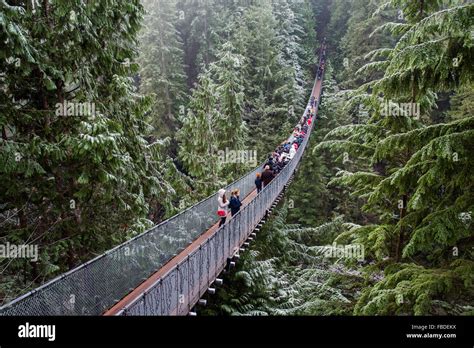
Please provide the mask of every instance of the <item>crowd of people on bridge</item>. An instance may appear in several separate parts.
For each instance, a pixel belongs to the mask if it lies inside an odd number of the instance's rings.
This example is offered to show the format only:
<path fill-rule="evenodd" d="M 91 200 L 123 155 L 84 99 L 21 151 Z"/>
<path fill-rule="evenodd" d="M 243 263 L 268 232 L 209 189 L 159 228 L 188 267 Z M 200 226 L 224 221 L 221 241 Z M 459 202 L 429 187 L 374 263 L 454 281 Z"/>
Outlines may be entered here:
<path fill-rule="evenodd" d="M 295 156 L 297 151 L 301 145 L 313 121 L 315 110 L 318 102 L 312 94 L 307 110 L 304 114 L 288 139 L 283 142 L 276 148 L 274 152 L 269 155 L 268 159 L 264 165 L 264 171 L 256 173 L 255 186 L 258 195 L 264 187 L 268 185 Z M 233 216 L 238 213 L 242 204 L 240 200 L 240 193 L 238 189 L 232 189 L 230 201 L 226 198 L 226 189 L 220 189 L 218 192 L 218 209 L 217 213 L 220 219 L 219 227 L 225 224 L 227 217 L 229 207 Z M 322 79 L 325 63 L 326 38 L 324 36 L 321 52 L 320 62 L 317 73 L 317 80 Z"/>
<path fill-rule="evenodd" d="M 307 112 L 304 114 L 288 139 L 283 142 L 269 155 L 268 159 L 264 165 L 262 172 L 256 173 L 255 186 L 258 194 L 263 188 L 269 184 L 294 157 L 297 151 L 300 147 L 313 121 L 315 109 L 318 101 L 312 96 L 309 103 Z M 219 227 L 226 223 L 229 208 L 231 211 L 231 217 L 238 213 L 242 204 L 240 200 L 240 193 L 238 189 L 232 189 L 230 199 L 227 199 L 225 189 L 218 190 L 218 208 L 217 213 L 220 219 Z"/>

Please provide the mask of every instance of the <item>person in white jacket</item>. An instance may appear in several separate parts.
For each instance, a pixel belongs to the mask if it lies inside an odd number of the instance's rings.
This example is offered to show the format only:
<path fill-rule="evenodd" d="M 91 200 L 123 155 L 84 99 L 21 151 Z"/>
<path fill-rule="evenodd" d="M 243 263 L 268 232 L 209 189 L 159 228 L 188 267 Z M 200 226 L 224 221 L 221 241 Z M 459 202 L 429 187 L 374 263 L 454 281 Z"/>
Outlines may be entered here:
<path fill-rule="evenodd" d="M 229 200 L 226 199 L 225 193 L 226 193 L 225 189 L 220 189 L 218 192 L 218 214 L 220 218 L 220 220 L 219 227 L 223 225 L 225 222 L 227 217 L 228 211 Z"/>
<path fill-rule="evenodd" d="M 293 159 L 294 155 L 295 157 L 296 151 L 296 147 L 295 145 L 297 144 L 293 144 L 290 149 L 289 154 L 289 158 L 290 160 Z"/>

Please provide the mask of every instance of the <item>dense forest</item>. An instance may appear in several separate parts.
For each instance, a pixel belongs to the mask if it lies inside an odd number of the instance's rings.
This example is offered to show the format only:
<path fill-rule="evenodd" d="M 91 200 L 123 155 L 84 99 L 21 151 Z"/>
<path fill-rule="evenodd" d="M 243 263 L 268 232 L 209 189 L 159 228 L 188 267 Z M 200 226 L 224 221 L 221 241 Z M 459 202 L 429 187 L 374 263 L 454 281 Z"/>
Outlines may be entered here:
<path fill-rule="evenodd" d="M 256 166 L 251 162 L 231 163 L 220 160 L 219 152 L 226 149 L 256 151 L 259 164 L 289 135 L 305 109 L 316 72 L 319 45 L 327 42 L 327 62 L 318 121 L 294 180 L 274 214 L 232 272 L 226 273 L 224 283 L 203 313 L 210 315 L 474 315 L 474 153 L 474 3 L 466 0 L 146 0 L 40 1 L 4 0 L 0 2 L 1 71 L 0 118 L 0 243 L 39 245 L 39 260 L 0 259 L 0 304 L 5 303 L 125 241 L 218 191 Z"/>

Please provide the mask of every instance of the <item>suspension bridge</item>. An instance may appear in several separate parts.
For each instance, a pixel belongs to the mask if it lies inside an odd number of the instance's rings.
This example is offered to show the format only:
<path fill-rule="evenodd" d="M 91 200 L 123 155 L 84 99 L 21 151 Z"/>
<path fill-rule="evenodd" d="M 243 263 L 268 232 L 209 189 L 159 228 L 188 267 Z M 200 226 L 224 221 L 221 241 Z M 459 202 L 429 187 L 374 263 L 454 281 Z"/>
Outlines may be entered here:
<path fill-rule="evenodd" d="M 241 210 L 221 227 L 216 220 L 217 193 L 118 246 L 0 307 L 0 315 L 6 316 L 87 315 L 195 315 L 195 306 L 206 302 L 202 297 L 206 292 L 213 293 L 222 280 L 219 276 L 224 269 L 233 267 L 243 251 L 250 246 L 273 209 L 277 205 L 290 182 L 300 162 L 315 123 L 311 122 L 306 135 L 296 154 L 274 179 L 257 194 L 254 183 L 256 173 L 262 171 L 263 164 L 226 187 L 226 191 L 235 188 L 239 189 L 243 198 Z M 320 47 L 318 69 L 308 105 L 315 100 L 314 115 L 317 115 L 324 76 L 325 44 Z M 310 111 L 306 107 L 304 117 Z"/>

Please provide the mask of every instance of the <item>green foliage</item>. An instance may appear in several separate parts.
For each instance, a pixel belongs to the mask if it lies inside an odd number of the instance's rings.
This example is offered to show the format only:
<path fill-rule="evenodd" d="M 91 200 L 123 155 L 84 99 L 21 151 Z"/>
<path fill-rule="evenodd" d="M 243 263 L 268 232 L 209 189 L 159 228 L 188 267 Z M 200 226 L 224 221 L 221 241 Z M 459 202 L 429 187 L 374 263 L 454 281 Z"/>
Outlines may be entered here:
<path fill-rule="evenodd" d="M 303 7 L 286 0 L 281 0 L 270 3 L 266 2 L 243 9 L 240 17 L 232 27 L 234 47 L 246 58 L 242 65 L 244 93 L 244 112 L 242 116 L 248 125 L 249 133 L 248 143 L 251 148 L 256 150 L 262 160 L 267 154 L 275 148 L 275 135 L 280 139 L 286 137 L 297 120 L 297 116 L 304 110 L 305 94 L 309 89 L 308 83 L 312 80 L 311 71 L 314 60 L 315 34 L 310 5 L 306 0 Z M 276 130 L 276 134 L 268 133 L 269 128 Z"/>
<path fill-rule="evenodd" d="M 474 88 L 472 84 L 471 85 L 467 85 L 458 90 L 455 95 L 451 99 L 451 109 L 449 112 L 449 116 L 451 120 L 454 120 L 471 116 L 474 114 Z"/>
<path fill-rule="evenodd" d="M 171 1 L 158 2 L 148 0 L 143 3 L 146 10 L 140 37 L 140 44 L 141 52 L 137 61 L 140 66 L 140 89 L 144 94 L 155 94 L 155 101 L 150 121 L 159 135 L 170 135 L 177 129 L 177 121 L 175 116 L 179 111 L 180 106 L 184 107 L 183 103 L 186 90 L 185 85 L 186 78 L 183 65 L 183 46 L 175 26 L 178 19 L 175 4 Z"/>
<path fill-rule="evenodd" d="M 218 181 L 222 170 L 222 164 L 218 163 L 217 152 L 221 145 L 222 138 L 217 135 L 217 125 L 221 116 L 217 109 L 218 97 L 215 84 L 208 75 L 201 75 L 198 86 L 193 92 L 188 113 L 181 121 L 183 125 L 177 134 L 177 138 L 180 143 L 179 157 L 196 186 L 198 192 L 204 197 L 217 189 L 223 183 Z"/>
<path fill-rule="evenodd" d="M 428 93 L 431 88 L 438 91 L 447 90 L 472 82 L 473 68 L 469 61 L 472 61 L 474 52 L 474 40 L 470 32 L 474 24 L 474 4 L 467 3 L 446 8 L 442 8 L 438 5 L 441 1 L 419 3 L 419 6 L 407 5 L 403 12 L 408 23 L 400 31 L 398 26 L 382 27 L 377 29 L 377 31 L 387 28 L 393 33 L 401 36 L 387 58 L 389 64 L 385 69 L 384 77 L 369 84 L 377 90 L 383 90 L 386 95 L 410 96 L 412 99 Z M 400 0 L 391 1 L 395 7 L 400 4 Z"/>
<path fill-rule="evenodd" d="M 414 264 L 393 264 L 385 269 L 385 278 L 372 287 L 364 290 L 355 308 L 356 315 L 455 315 L 466 314 L 472 310 L 473 286 L 474 262 L 465 260 L 456 260 L 447 268 L 432 268 L 428 269 L 422 266 Z"/>
<path fill-rule="evenodd" d="M 380 49 L 381 46 L 392 46 L 394 40 L 388 34 L 381 32 L 370 34 L 387 19 L 380 16 L 372 16 L 381 1 L 353 1 L 351 5 L 351 15 L 347 22 L 347 32 L 343 37 L 340 44 L 343 58 L 336 61 L 338 69 L 336 77 L 344 88 L 352 88 L 360 86 L 364 82 L 381 76 L 380 71 L 372 72 L 367 76 L 364 74 L 355 73 L 360 68 L 368 62 L 367 52 L 372 52 L 372 59 L 375 60 L 372 64 L 381 64 L 380 57 L 385 57 L 387 49 Z M 395 13 L 389 12 L 384 14 L 386 17 L 395 19 Z M 366 39 L 370 36 L 370 40 Z"/>
<path fill-rule="evenodd" d="M 3 91 L 0 95 L 0 193 L 0 240 L 18 244 L 33 243 L 40 246 L 40 260 L 36 263 L 18 259 L 0 263 L 2 280 L 0 299 L 8 299 L 112 247 L 213 192 L 250 169 L 247 164 L 222 163 L 218 150 L 256 150 L 262 160 L 289 132 L 303 110 L 314 71 L 316 38 L 327 36 L 328 56 L 320 114 L 308 151 L 287 194 L 287 205 L 265 226 L 253 251 L 246 253 L 219 295 L 221 303 L 210 308 L 209 313 L 240 315 L 436 315 L 473 313 L 473 255 L 474 173 L 474 123 L 472 102 L 474 5 L 468 1 L 420 0 L 368 0 L 233 2 L 219 0 L 135 1 L 0 1 L 0 81 Z M 328 258 L 323 251 L 332 243 L 360 245 L 365 253 L 365 260 Z M 67 103 L 94 104 L 95 114 L 62 115 L 58 106 Z M 404 115 L 402 103 L 415 103 L 421 114 Z M 388 115 L 384 108 L 388 100 L 396 104 Z"/>
<path fill-rule="evenodd" d="M 309 226 L 313 226 L 324 222 L 333 208 L 331 198 L 329 191 L 326 187 L 326 178 L 330 176 L 330 171 L 326 168 L 324 159 L 319 153 L 313 154 L 309 152 L 302 159 L 303 162 L 295 176 L 295 182 L 291 187 L 287 195 L 287 200 L 290 204 L 289 215 L 289 221 Z M 319 128 L 318 122 L 318 129 L 314 130 L 308 146 L 313 146 L 318 142 Z M 308 183 L 308 178 L 312 179 Z"/>
<path fill-rule="evenodd" d="M 346 54 L 343 51 L 341 38 L 345 35 L 348 29 L 348 22 L 351 12 L 351 7 L 357 3 L 353 1 L 348 2 L 344 0 L 335 0 L 330 2 L 329 7 L 330 16 L 329 17 L 329 22 L 327 26 L 327 39 L 331 47 L 331 59 L 337 69 L 337 72 L 343 71 L 344 63 L 344 58 L 348 58 Z"/>
<path fill-rule="evenodd" d="M 231 43 L 225 43 L 217 54 L 217 60 L 210 65 L 210 70 L 213 75 L 217 85 L 216 90 L 219 99 L 218 108 L 221 115 L 216 126 L 219 131 L 218 137 L 222 145 L 233 150 L 242 150 L 246 141 L 246 136 L 247 130 L 242 118 L 244 98 L 244 89 L 241 75 L 242 69 L 242 65 L 246 63 L 242 55 L 235 53 L 235 49 Z"/>

